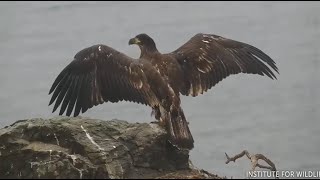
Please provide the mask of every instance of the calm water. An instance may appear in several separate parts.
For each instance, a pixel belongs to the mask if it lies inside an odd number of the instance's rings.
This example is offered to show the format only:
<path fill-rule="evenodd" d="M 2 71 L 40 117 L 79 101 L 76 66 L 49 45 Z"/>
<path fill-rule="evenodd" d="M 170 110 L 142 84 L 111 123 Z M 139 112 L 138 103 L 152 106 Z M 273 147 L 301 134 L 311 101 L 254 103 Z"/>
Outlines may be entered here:
<path fill-rule="evenodd" d="M 49 100 L 48 91 L 54 79 L 78 51 L 93 44 L 100 43 L 106 44 L 133 57 L 139 57 L 138 47 L 128 46 L 128 39 L 143 31 L 153 37 L 160 51 L 169 52 L 179 47 L 198 32 L 211 33 L 246 42 L 260 48 L 275 60 L 280 71 L 277 82 L 264 77 L 243 74 L 229 77 L 221 82 L 207 93 L 196 98 L 182 97 L 182 104 L 195 140 L 195 147 L 191 153 L 191 159 L 196 166 L 221 175 L 244 178 L 246 171 L 251 168 L 248 159 L 241 159 L 235 163 L 225 164 L 224 151 L 232 155 L 246 149 L 251 153 L 262 153 L 274 161 L 278 169 L 287 170 L 320 170 L 320 113 L 319 109 L 320 99 L 319 59 L 320 55 L 320 3 L 316 2 L 0 2 L 0 11 L 0 128 L 8 125 L 17 120 L 36 117 L 52 117 L 58 115 L 51 113 L 52 107 L 47 107 Z M 132 122 L 151 122 L 150 109 L 145 106 L 123 102 L 118 104 L 104 104 L 90 110 L 83 116 L 108 120 L 114 118 L 123 119 Z"/>

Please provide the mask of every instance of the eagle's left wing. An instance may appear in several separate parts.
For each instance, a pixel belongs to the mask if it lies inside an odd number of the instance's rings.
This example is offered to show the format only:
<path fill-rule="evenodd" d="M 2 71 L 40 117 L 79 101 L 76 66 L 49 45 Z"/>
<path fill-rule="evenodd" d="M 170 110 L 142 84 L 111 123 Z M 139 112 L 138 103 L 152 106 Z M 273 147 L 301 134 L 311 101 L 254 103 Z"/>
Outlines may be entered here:
<path fill-rule="evenodd" d="M 112 102 L 127 101 L 147 105 L 152 107 L 160 103 L 159 101 L 169 95 L 167 86 L 158 73 L 150 64 L 139 60 L 136 60 L 108 46 L 100 44 L 102 45 L 95 45 L 84 49 L 80 51 L 75 55 L 73 60 L 59 73 L 52 85 L 49 92 L 52 96 L 49 105 L 54 104 L 53 112 L 61 105 L 59 115 L 63 115 L 66 110 L 66 115 L 69 117 L 74 109 L 74 116 L 78 116 L 80 112 L 84 113 L 89 109 L 105 102 Z"/>
<path fill-rule="evenodd" d="M 176 50 L 170 53 L 179 63 L 183 69 L 185 80 L 184 87 L 179 91 L 184 95 L 189 95 L 196 96 L 205 92 L 223 79 L 232 74 L 244 73 L 253 74 L 266 75 L 271 78 L 276 79 L 275 75 L 269 67 L 278 72 L 278 69 L 272 59 L 262 51 L 255 47 L 245 43 L 229 39 L 212 34 L 206 34 L 198 33 L 183 45 Z"/>

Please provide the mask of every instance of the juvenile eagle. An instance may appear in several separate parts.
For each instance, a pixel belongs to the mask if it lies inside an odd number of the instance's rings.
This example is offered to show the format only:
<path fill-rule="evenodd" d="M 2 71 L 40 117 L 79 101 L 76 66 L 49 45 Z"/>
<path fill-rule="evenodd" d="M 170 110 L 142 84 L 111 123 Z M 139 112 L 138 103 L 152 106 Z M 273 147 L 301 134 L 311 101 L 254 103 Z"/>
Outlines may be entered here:
<path fill-rule="evenodd" d="M 146 34 L 140 34 L 129 40 L 129 45 L 134 44 L 138 45 L 141 51 L 140 58 L 136 59 L 130 57 L 108 46 L 101 44 L 91 46 L 80 51 L 75 55 L 73 60 L 65 67 L 52 84 L 49 94 L 53 93 L 49 106 L 55 101 L 53 112 L 61 105 L 59 115 L 64 115 L 64 111 L 69 117 L 74 109 L 74 116 L 78 116 L 80 112 L 84 113 L 89 109 L 105 102 L 111 102 L 128 101 L 143 104 L 151 107 L 154 115 L 159 122 L 168 132 L 170 142 L 180 148 L 192 149 L 194 146 L 194 141 L 189 129 L 184 113 L 181 107 L 180 94 L 194 97 L 207 91 L 229 75 L 241 73 L 266 75 L 272 79 L 277 78 L 268 66 L 269 66 L 278 73 L 278 69 L 272 59 L 259 49 L 248 44 L 218 36 L 219 35 L 198 33 L 183 45 L 171 53 L 163 54 L 159 52 L 153 39 Z"/>

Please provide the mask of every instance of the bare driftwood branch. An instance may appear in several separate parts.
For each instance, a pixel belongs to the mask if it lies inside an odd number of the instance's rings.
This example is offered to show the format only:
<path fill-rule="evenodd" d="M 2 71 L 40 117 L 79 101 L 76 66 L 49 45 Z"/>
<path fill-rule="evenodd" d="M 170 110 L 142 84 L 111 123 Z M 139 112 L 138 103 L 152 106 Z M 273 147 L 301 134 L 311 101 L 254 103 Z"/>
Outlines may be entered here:
<path fill-rule="evenodd" d="M 238 154 L 233 157 L 229 157 L 227 153 L 225 153 L 227 159 L 226 164 L 227 164 L 231 161 L 235 162 L 238 159 L 246 155 L 250 160 L 252 164 L 252 171 L 254 171 L 256 167 L 272 170 L 270 171 L 276 171 L 276 168 L 273 162 L 262 154 L 258 154 L 250 155 L 250 153 L 246 150 L 245 150 Z M 265 166 L 258 163 L 258 159 L 259 161 L 260 159 L 266 162 L 269 166 Z"/>

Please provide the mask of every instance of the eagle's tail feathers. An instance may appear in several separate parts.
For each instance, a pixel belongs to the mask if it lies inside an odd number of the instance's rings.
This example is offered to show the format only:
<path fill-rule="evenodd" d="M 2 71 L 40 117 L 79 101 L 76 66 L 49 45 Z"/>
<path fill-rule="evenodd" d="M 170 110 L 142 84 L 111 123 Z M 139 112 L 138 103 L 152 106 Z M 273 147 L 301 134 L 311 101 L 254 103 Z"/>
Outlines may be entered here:
<path fill-rule="evenodd" d="M 171 112 L 167 115 L 169 116 L 165 124 L 166 124 L 166 128 L 169 134 L 169 141 L 174 145 L 181 149 L 186 149 L 190 150 L 193 149 L 194 145 L 194 141 L 187 122 L 182 109 L 180 107 L 178 111 L 175 111 Z"/>

